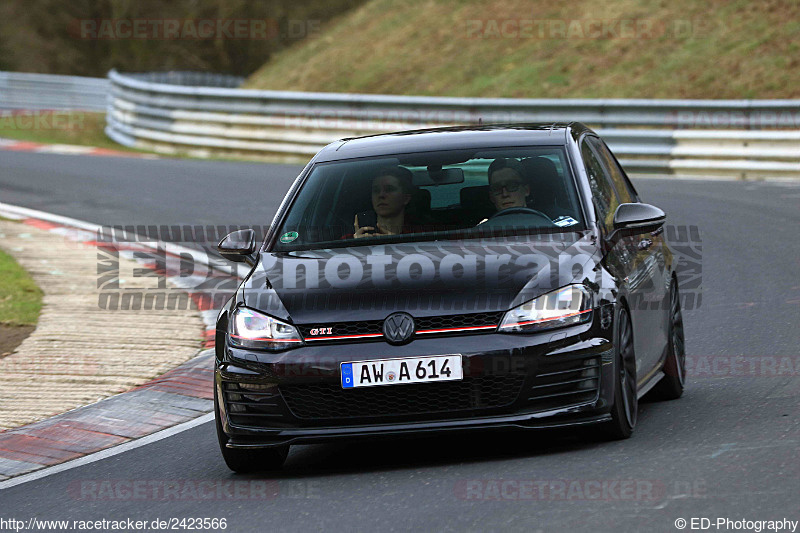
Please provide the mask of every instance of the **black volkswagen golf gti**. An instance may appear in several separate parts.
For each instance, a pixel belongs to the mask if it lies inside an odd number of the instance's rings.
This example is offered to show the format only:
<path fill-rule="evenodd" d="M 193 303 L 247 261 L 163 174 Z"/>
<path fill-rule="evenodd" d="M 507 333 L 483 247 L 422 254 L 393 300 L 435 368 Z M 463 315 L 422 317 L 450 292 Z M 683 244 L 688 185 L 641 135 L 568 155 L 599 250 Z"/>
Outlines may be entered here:
<path fill-rule="evenodd" d="M 231 233 L 218 246 L 225 258 L 249 263 L 253 268 L 218 317 L 216 341 L 215 410 L 220 447 L 228 467 L 240 472 L 281 467 L 291 444 L 353 438 L 495 428 L 541 428 L 593 424 L 611 438 L 629 438 L 636 423 L 638 399 L 647 392 L 662 399 L 677 399 L 683 391 L 685 367 L 682 316 L 673 256 L 663 238 L 664 212 L 642 201 L 613 154 L 596 134 L 581 123 L 484 126 L 422 130 L 342 140 L 325 147 L 311 161 L 290 188 L 260 247 L 251 229 Z"/>

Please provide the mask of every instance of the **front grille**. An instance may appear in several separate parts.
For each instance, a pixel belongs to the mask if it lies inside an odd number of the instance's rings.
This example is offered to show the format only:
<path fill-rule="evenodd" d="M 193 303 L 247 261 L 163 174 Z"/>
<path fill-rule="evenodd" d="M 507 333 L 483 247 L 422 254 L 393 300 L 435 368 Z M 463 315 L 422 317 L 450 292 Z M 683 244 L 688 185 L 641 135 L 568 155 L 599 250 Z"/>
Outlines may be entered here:
<path fill-rule="evenodd" d="M 328 337 L 333 337 L 327 342 L 350 342 L 362 340 L 366 341 L 383 340 L 382 328 L 383 320 L 341 322 L 318 324 L 306 324 L 297 326 L 302 338 L 323 341 Z M 446 331 L 435 331 L 459 328 L 466 328 L 498 325 L 504 312 L 496 312 L 494 313 L 476 313 L 414 318 L 417 332 L 434 330 L 436 333 L 425 334 L 429 336 L 450 334 Z M 331 328 L 331 334 L 323 333 L 312 334 L 312 330 L 317 330 L 323 328 Z M 377 334 L 381 336 L 341 339 L 336 337 L 345 337 Z M 451 334 L 463 334 L 469 332 L 455 331 Z"/>
<path fill-rule="evenodd" d="M 503 407 L 512 404 L 518 397 L 525 379 L 524 374 L 505 374 L 471 378 L 459 381 L 346 389 L 337 384 L 284 385 L 280 387 L 281 394 L 294 415 L 302 419 L 332 419 L 413 415 L 421 415 Z"/>
<path fill-rule="evenodd" d="M 504 313 L 500 312 L 498 313 L 480 313 L 453 315 L 448 315 L 415 319 L 416 327 L 417 331 L 457 328 L 476 327 L 493 325 L 494 326 L 498 325 Z"/>
<path fill-rule="evenodd" d="M 248 426 L 258 426 L 269 425 L 273 421 L 278 421 L 286 415 L 277 385 L 267 384 L 256 384 L 223 382 L 223 398 L 230 421 L 233 425 Z"/>
<path fill-rule="evenodd" d="M 341 322 L 316 325 L 303 325 L 297 326 L 302 337 L 307 338 L 315 338 L 316 337 L 323 338 L 327 335 L 312 335 L 312 330 L 324 327 L 328 327 L 332 328 L 331 336 L 344 336 L 370 334 L 378 333 L 382 335 L 382 329 L 383 321 L 374 321 Z"/>
<path fill-rule="evenodd" d="M 565 407 L 593 401 L 598 395 L 601 367 L 601 361 L 599 356 L 593 356 L 582 358 L 574 358 L 570 360 L 557 360 L 547 361 L 542 364 L 528 391 L 528 402 L 538 410 L 547 410 Z"/>

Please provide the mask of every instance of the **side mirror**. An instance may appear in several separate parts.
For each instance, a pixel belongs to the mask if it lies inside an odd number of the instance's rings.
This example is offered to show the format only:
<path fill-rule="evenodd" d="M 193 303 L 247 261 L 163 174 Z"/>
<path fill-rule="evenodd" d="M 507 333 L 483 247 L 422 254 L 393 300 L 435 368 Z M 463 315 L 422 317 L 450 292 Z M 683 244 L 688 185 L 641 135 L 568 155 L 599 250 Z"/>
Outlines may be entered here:
<path fill-rule="evenodd" d="M 652 232 L 658 230 L 664 223 L 666 219 L 666 214 L 659 208 L 649 204 L 639 203 L 624 203 L 619 205 L 615 212 L 613 222 L 614 232 L 608 237 L 608 241 L 615 241 L 622 237 L 627 236 Z"/>
<path fill-rule="evenodd" d="M 255 232 L 251 229 L 245 229 L 232 232 L 220 241 L 217 248 L 220 254 L 224 257 L 232 261 L 239 262 L 246 262 L 256 249 Z"/>

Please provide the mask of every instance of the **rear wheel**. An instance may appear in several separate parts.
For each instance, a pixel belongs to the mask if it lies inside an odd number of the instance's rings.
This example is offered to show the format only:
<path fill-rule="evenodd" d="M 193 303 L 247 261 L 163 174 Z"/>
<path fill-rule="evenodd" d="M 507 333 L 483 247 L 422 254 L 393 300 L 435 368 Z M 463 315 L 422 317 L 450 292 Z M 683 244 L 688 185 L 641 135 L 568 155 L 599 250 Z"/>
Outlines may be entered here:
<path fill-rule="evenodd" d="M 623 308 L 619 313 L 618 344 L 615 363 L 614 403 L 611 410 L 612 420 L 606 423 L 603 429 L 606 435 L 613 439 L 626 439 L 630 437 L 636 424 L 638 411 L 636 372 L 636 364 L 634 350 L 632 328 L 628 312 Z"/>
<path fill-rule="evenodd" d="M 670 310 L 669 341 L 667 355 L 664 365 L 664 376 L 654 388 L 651 394 L 653 399 L 662 400 L 673 400 L 681 397 L 684 389 L 686 372 L 685 365 L 686 361 L 685 352 L 684 329 L 677 281 L 673 280 L 670 295 Z"/>
<path fill-rule="evenodd" d="M 218 441 L 222 455 L 227 466 L 236 473 L 248 473 L 262 471 L 279 470 L 283 465 L 288 455 L 290 445 L 284 445 L 262 449 L 239 449 L 227 447 L 228 438 L 222 428 L 217 398 L 215 393 L 215 419 Z"/>

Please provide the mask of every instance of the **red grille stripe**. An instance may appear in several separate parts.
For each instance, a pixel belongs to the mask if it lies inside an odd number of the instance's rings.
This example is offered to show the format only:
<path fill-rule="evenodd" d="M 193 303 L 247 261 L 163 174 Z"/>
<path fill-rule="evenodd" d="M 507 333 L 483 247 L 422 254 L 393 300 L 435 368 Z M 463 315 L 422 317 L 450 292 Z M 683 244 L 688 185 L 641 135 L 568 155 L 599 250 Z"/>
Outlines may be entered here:
<path fill-rule="evenodd" d="M 415 333 L 422 334 L 448 332 L 478 330 L 493 329 L 497 327 L 496 323 L 495 325 L 479 326 L 466 327 L 448 328 L 441 329 L 421 330 Z"/>
<path fill-rule="evenodd" d="M 309 337 L 305 337 L 304 340 L 309 341 L 325 340 L 344 339 L 369 338 L 367 337 L 381 337 L 383 334 L 369 334 L 349 335 L 341 336 Z"/>

